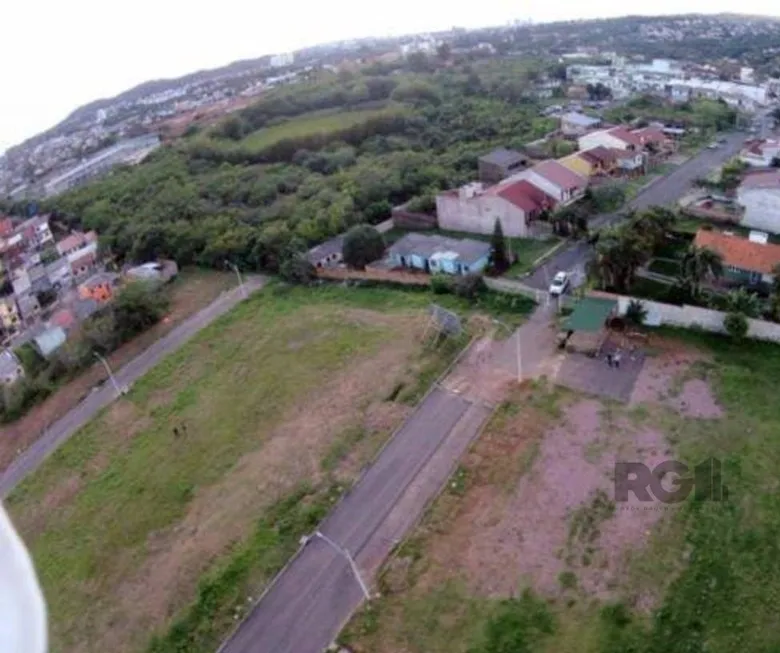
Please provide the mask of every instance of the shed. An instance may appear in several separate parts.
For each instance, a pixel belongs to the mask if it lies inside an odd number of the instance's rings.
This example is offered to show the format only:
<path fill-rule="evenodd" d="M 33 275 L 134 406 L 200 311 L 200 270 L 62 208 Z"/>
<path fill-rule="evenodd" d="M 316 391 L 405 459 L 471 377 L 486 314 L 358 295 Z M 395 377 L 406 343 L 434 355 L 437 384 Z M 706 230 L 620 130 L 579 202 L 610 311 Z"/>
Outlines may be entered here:
<path fill-rule="evenodd" d="M 563 341 L 571 349 L 577 351 L 598 354 L 606 336 L 606 324 L 609 318 L 618 312 L 618 303 L 616 299 L 596 297 L 585 297 L 576 304 L 572 313 L 564 323 L 562 329 L 568 333 Z"/>
<path fill-rule="evenodd" d="M 59 327 L 51 327 L 33 339 L 36 348 L 43 357 L 47 357 L 53 353 L 65 342 L 67 337 L 63 328 Z"/>

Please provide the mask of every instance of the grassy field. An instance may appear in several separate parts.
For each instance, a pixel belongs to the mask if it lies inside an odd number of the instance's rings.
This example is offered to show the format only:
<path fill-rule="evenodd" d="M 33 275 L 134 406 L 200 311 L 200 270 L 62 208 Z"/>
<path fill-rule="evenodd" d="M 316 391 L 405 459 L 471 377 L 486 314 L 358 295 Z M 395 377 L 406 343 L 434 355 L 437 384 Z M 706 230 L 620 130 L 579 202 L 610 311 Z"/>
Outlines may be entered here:
<path fill-rule="evenodd" d="M 369 109 L 350 111 L 325 111 L 306 114 L 271 127 L 261 129 L 250 134 L 241 141 L 243 145 L 250 149 L 262 149 L 284 139 L 305 136 L 320 133 L 325 133 L 359 124 L 369 119 L 394 111 L 400 111 L 400 109 Z"/>
<path fill-rule="evenodd" d="M 383 597 L 357 614 L 342 636 L 357 653 L 492 653 L 521 651 L 531 653 L 664 653 L 774 651 L 780 646 L 775 600 L 780 590 L 777 535 L 780 530 L 780 504 L 775 471 L 780 463 L 780 407 L 774 398 L 773 383 L 780 365 L 780 347 L 759 343 L 734 344 L 722 338 L 690 332 L 665 331 L 654 337 L 654 347 L 674 353 L 670 374 L 679 374 L 681 360 L 698 360 L 663 386 L 667 402 L 689 382 L 710 386 L 723 414 L 703 420 L 655 402 L 624 406 L 602 401 L 596 410 L 591 399 L 541 385 L 531 386 L 501 407 L 414 535 L 399 548 L 396 558 L 384 569 L 379 586 Z M 727 495 L 724 502 L 687 500 L 659 511 L 629 540 L 616 538 L 623 550 L 618 557 L 605 556 L 605 539 L 615 538 L 617 522 L 632 523 L 609 498 L 599 504 L 584 495 L 560 525 L 562 548 L 550 548 L 542 559 L 564 568 L 547 586 L 539 582 L 540 571 L 533 567 L 537 531 L 550 528 L 548 523 L 527 524 L 528 496 L 554 472 L 540 467 L 546 440 L 581 430 L 581 420 L 566 418 L 575 405 L 586 405 L 609 428 L 600 430 L 594 445 L 584 448 L 585 456 L 595 458 L 651 432 L 663 436 L 657 455 L 694 465 L 713 456 L 722 462 Z M 564 487 L 576 482 L 576 466 L 566 468 Z M 567 455 L 566 448 L 554 448 L 551 460 Z M 593 579 L 605 574 L 610 583 L 592 585 Z M 518 504 L 517 489 L 524 488 L 526 500 Z M 543 501 L 541 515 L 553 508 Z M 516 557 L 505 558 L 508 547 Z"/>
<path fill-rule="evenodd" d="M 426 348 L 421 340 L 430 293 L 333 286 L 304 289 L 271 286 L 223 317 L 137 382 L 128 396 L 117 402 L 66 443 L 12 494 L 7 505 L 34 557 L 50 610 L 52 651 L 213 651 L 235 618 L 296 547 L 298 537 L 312 528 L 463 344 Z"/>

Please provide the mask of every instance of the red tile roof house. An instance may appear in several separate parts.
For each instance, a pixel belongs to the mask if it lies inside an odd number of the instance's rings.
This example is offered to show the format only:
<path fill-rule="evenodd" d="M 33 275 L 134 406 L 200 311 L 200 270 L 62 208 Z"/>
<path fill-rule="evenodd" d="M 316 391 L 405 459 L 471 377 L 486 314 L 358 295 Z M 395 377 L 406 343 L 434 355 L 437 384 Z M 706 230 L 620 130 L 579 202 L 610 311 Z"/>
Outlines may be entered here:
<path fill-rule="evenodd" d="M 545 160 L 528 169 L 517 174 L 509 179 L 514 180 L 524 180 L 553 197 L 558 204 L 565 205 L 575 202 L 583 196 L 589 181 L 555 160 Z"/>
<path fill-rule="evenodd" d="M 438 226 L 443 229 L 471 233 L 492 234 L 496 219 L 501 222 L 504 234 L 511 237 L 533 237 L 542 232 L 534 229 L 533 222 L 544 210 L 555 207 L 555 199 L 526 181 L 513 177 L 487 189 L 478 181 L 457 189 L 449 190 L 439 194 L 436 199 Z"/>
<path fill-rule="evenodd" d="M 632 134 L 638 136 L 645 150 L 655 153 L 670 153 L 675 151 L 677 147 L 676 142 L 665 134 L 660 128 L 654 127 L 646 127 L 641 129 L 633 130 Z"/>
<path fill-rule="evenodd" d="M 771 284 L 774 278 L 773 269 L 780 264 L 780 246 L 767 242 L 766 234 L 751 233 L 751 238 L 747 239 L 737 235 L 711 230 L 700 229 L 697 233 L 693 243 L 698 247 L 711 249 L 722 256 L 727 278 L 736 282 L 754 284 L 761 282 Z"/>
<path fill-rule="evenodd" d="M 589 150 L 578 152 L 579 156 L 586 160 L 592 166 L 595 175 L 609 175 L 613 173 L 617 163 L 616 156 L 611 149 L 602 146 L 598 146 Z"/>
<path fill-rule="evenodd" d="M 582 136 L 578 140 L 579 150 L 588 150 L 600 146 L 625 150 L 640 150 L 644 147 L 640 136 L 632 132 L 624 126 L 618 126 L 607 129 L 591 132 Z"/>
<path fill-rule="evenodd" d="M 63 256 L 70 254 L 90 243 L 97 242 L 97 234 L 93 231 L 85 233 L 79 232 L 74 232 L 61 241 L 57 243 L 56 247 L 59 254 Z"/>

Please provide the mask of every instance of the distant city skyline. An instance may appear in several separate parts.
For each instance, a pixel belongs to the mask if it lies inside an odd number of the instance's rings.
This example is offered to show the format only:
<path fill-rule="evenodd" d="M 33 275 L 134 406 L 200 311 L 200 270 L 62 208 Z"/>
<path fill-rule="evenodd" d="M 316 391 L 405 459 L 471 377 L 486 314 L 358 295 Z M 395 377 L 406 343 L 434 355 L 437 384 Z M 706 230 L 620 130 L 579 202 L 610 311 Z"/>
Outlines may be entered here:
<path fill-rule="evenodd" d="M 392 4 L 390 16 L 352 0 L 332 0 L 328 3 L 305 1 L 283 4 L 273 11 L 232 0 L 224 0 L 206 12 L 193 12 L 191 4 L 175 0 L 164 2 L 139 0 L 127 11 L 110 15 L 98 0 L 73 0 L 67 3 L 46 0 L 42 3 L 13 3 L 4 10 L 5 24 L 17 27 L 7 30 L 0 45 L 0 77 L 5 91 L 0 119 L 0 152 L 54 126 L 79 106 L 98 99 L 111 97 L 148 80 L 177 77 L 199 70 L 219 67 L 238 60 L 291 51 L 333 41 L 447 30 L 453 27 L 476 28 L 529 19 L 540 22 L 625 16 L 625 4 L 614 0 L 594 0 L 573 7 L 565 3 L 525 4 L 507 0 L 484 0 L 477 6 L 466 3 L 458 6 L 398 0 Z M 780 13 L 765 0 L 744 0 L 736 8 L 731 0 L 657 0 L 644 11 L 633 11 L 645 15 L 734 12 L 759 14 Z"/>

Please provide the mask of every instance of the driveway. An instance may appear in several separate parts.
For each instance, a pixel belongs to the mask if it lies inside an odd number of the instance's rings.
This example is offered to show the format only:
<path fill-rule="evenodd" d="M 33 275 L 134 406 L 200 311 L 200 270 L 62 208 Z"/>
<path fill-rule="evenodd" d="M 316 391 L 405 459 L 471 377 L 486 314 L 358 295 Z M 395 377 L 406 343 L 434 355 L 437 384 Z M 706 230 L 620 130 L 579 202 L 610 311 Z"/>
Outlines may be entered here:
<path fill-rule="evenodd" d="M 0 477 L 0 498 L 5 498 L 26 476 L 32 472 L 57 448 L 95 416 L 99 411 L 113 402 L 116 397 L 116 393 L 111 383 L 107 381 L 98 389 L 89 394 L 81 403 L 59 420 L 53 423 L 40 438 L 14 460 Z M 128 387 L 170 353 L 174 351 L 202 329 L 235 306 L 245 295 L 237 288 L 222 295 L 209 305 L 185 321 L 115 373 L 115 377 L 120 387 Z M 244 283 L 247 295 L 265 284 L 265 277 L 251 276 Z"/>
<path fill-rule="evenodd" d="M 655 205 L 672 205 L 685 195 L 694 180 L 727 161 L 738 153 L 748 134 L 741 132 L 727 135 L 727 142 L 716 149 L 707 148 L 652 184 L 626 205 L 624 210 L 643 210 Z M 584 281 L 586 264 L 590 257 L 590 247 L 582 242 L 577 242 L 563 249 L 522 281 L 526 284 L 537 289 L 546 290 L 549 286 L 549 281 L 560 269 L 571 273 L 574 287 Z M 621 214 L 606 214 L 597 217 L 590 222 L 592 227 L 599 228 L 621 220 Z"/>

